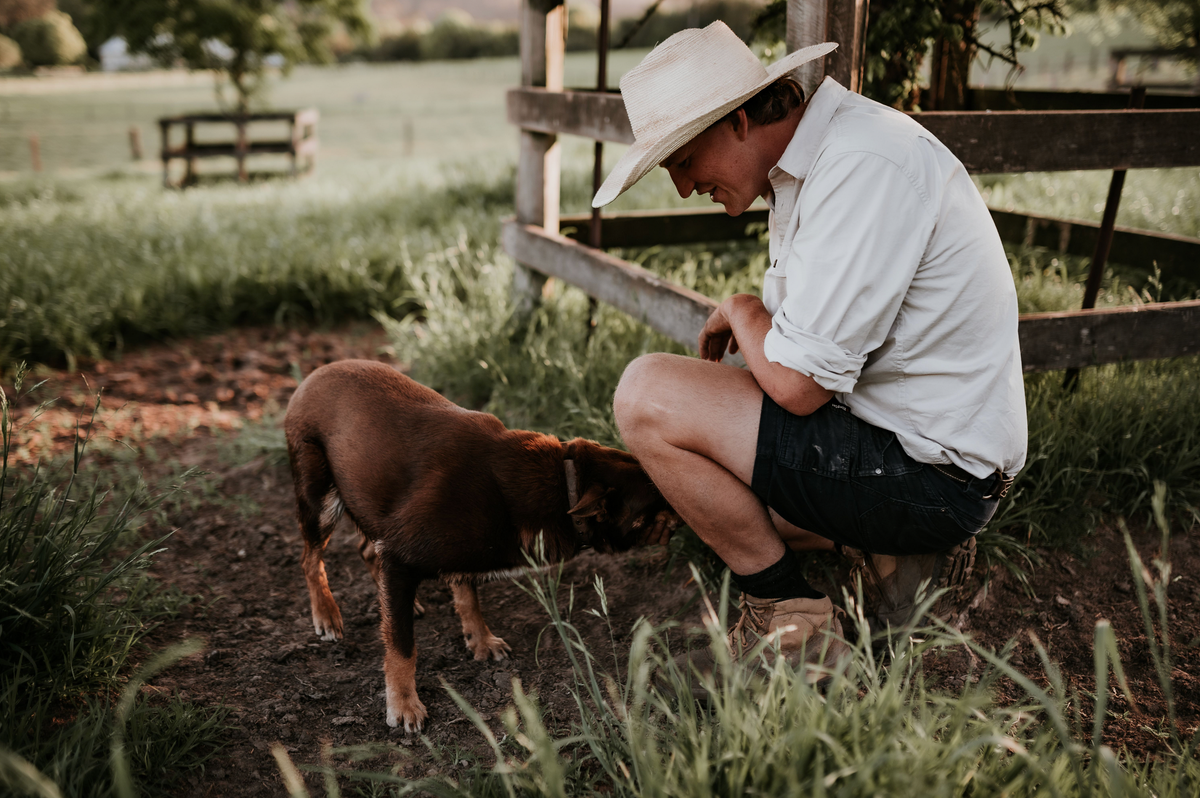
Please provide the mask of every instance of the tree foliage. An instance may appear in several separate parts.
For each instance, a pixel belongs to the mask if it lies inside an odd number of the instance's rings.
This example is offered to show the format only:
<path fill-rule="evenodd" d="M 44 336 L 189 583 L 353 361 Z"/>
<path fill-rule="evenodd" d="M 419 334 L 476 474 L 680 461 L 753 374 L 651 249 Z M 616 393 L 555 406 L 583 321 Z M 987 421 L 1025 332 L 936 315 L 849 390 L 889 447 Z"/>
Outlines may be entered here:
<path fill-rule="evenodd" d="M 965 108 L 970 64 L 978 57 L 998 59 L 1018 69 L 1020 53 L 1036 45 L 1038 30 L 1061 32 L 1066 15 L 1065 0 L 871 0 L 864 57 L 863 94 L 879 101 L 902 109 L 949 110 Z M 782 33 L 786 10 L 786 0 L 773 0 L 759 18 L 759 28 L 773 24 Z M 984 42 L 984 34 L 997 25 L 1007 33 L 1007 43 L 997 49 Z M 920 86 L 920 74 L 927 54 L 931 54 L 931 86 Z"/>
<path fill-rule="evenodd" d="M 1135 18 L 1160 48 L 1177 51 L 1180 57 L 1194 65 L 1200 65 L 1200 0 L 1074 0 L 1073 5 L 1081 9 L 1105 15 L 1115 15 L 1123 11 Z"/>
<path fill-rule="evenodd" d="M 126 39 L 131 52 L 146 53 L 164 65 L 183 64 L 192 69 L 212 69 L 225 78 L 235 94 L 236 112 L 247 113 L 251 100 L 260 92 L 270 57 L 277 57 L 285 74 L 297 62 L 329 63 L 334 59 L 330 40 L 339 25 L 355 39 L 369 38 L 372 29 L 361 0 L 95 0 L 96 11 L 113 24 L 114 30 Z"/>
<path fill-rule="evenodd" d="M 20 66 L 23 61 L 21 50 L 18 44 L 10 38 L 0 34 L 0 70 L 9 69 Z"/>
<path fill-rule="evenodd" d="M 25 61 L 32 66 L 60 66 L 78 63 L 86 54 L 87 48 L 82 36 L 72 23 L 71 18 L 66 14 L 53 9 L 40 17 L 27 19 L 15 26 L 12 37 L 20 47 Z"/>

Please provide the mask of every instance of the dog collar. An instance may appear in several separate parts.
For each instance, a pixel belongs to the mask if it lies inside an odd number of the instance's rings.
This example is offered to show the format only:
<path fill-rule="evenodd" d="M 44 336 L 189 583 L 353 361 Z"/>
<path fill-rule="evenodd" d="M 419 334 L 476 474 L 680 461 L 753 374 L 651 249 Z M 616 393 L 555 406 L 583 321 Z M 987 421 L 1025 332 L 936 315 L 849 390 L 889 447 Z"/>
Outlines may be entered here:
<path fill-rule="evenodd" d="M 569 457 L 564 457 L 564 470 L 566 479 L 568 499 L 568 514 L 579 537 L 582 549 L 591 548 L 592 540 L 590 525 L 586 518 L 578 518 L 570 514 L 569 510 L 577 505 L 579 498 L 579 490 L 578 475 L 574 459 Z"/>

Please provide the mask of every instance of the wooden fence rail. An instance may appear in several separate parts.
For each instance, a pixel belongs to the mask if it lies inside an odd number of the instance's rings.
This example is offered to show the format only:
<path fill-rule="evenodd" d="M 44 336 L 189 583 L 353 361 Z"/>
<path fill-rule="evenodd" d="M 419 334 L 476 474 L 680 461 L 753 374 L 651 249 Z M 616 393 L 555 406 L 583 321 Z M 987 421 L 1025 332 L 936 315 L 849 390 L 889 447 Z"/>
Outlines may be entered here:
<path fill-rule="evenodd" d="M 1028 314 L 1021 317 L 1019 330 L 1024 371 L 1031 372 L 1083 367 L 1129 360 L 1172 357 L 1200 353 L 1200 300 L 1069 312 Z M 694 349 L 699 332 L 717 303 L 706 296 L 664 280 L 641 267 L 542 228 L 509 220 L 503 227 L 502 240 L 505 250 L 522 263 L 581 288 L 590 296 L 610 304 L 683 345 Z"/>
<path fill-rule="evenodd" d="M 1098 170 L 1200 166 L 1200 109 L 1167 109 L 1163 110 L 1095 111 L 998 111 L 936 112 L 913 114 L 913 118 L 935 134 L 965 165 L 969 172 L 978 174 L 1043 171 Z M 631 144 L 634 138 L 620 95 L 522 88 L 507 92 L 508 121 L 524 129 L 545 133 L 577 135 L 609 142 Z"/>
<path fill-rule="evenodd" d="M 637 211 L 613 213 L 603 216 L 601 246 L 605 248 L 630 248 L 739 240 L 752 237 L 768 223 L 767 209 L 753 208 L 736 217 L 730 217 L 722 209 L 690 208 L 668 211 Z M 1200 286 L 1200 239 L 1118 226 L 1113 237 L 1109 261 L 1150 270 L 1157 264 L 1164 280 L 1181 279 Z M 1099 229 L 1098 223 L 992 209 L 992 216 L 1003 241 L 1042 247 L 1080 257 L 1089 257 L 1093 252 Z M 560 230 L 564 236 L 582 242 L 590 242 L 591 216 L 586 213 L 560 216 Z"/>

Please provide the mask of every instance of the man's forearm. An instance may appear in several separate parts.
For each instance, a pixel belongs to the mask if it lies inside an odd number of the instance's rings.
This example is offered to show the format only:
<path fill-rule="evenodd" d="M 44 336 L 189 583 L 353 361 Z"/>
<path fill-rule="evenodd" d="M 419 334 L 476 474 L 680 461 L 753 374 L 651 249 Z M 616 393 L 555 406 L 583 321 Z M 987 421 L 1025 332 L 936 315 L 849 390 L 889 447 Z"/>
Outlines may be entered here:
<path fill-rule="evenodd" d="M 746 294 L 736 296 L 727 301 L 727 310 L 734 337 L 751 373 L 760 386 L 777 404 L 795 415 L 808 415 L 827 403 L 833 394 L 818 384 L 808 375 L 767 359 L 764 350 L 765 337 L 771 328 L 771 317 L 759 298 Z"/>

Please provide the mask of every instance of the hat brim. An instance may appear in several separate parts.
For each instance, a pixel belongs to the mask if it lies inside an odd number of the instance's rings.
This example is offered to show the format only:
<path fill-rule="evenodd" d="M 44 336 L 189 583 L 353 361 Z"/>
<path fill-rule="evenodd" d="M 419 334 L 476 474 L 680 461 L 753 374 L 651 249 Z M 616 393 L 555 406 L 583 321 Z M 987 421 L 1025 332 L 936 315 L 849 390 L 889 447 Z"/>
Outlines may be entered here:
<path fill-rule="evenodd" d="M 836 49 L 838 43 L 826 42 L 807 47 L 789 54 L 767 67 L 765 78 L 756 85 L 748 87 L 737 95 L 688 119 L 681 120 L 674 130 L 653 138 L 635 141 L 618 161 L 593 198 L 592 207 L 599 208 L 613 201 L 678 149 L 752 96 L 803 64 L 823 56 Z"/>

